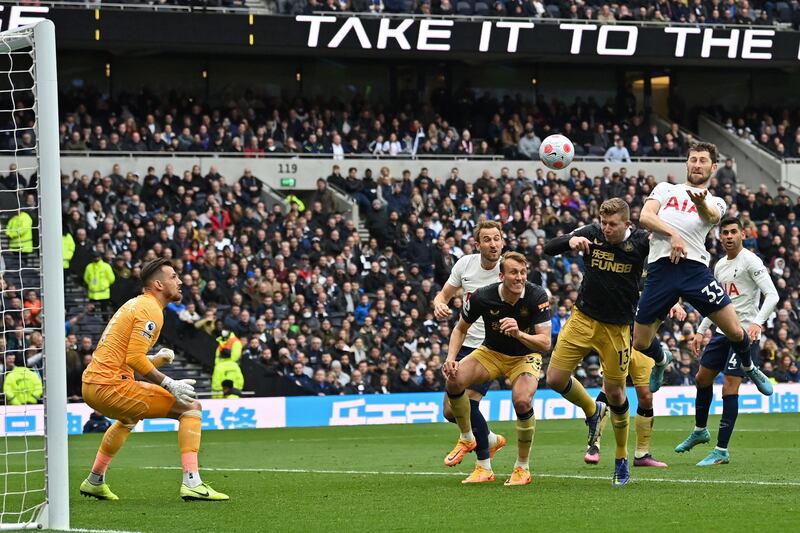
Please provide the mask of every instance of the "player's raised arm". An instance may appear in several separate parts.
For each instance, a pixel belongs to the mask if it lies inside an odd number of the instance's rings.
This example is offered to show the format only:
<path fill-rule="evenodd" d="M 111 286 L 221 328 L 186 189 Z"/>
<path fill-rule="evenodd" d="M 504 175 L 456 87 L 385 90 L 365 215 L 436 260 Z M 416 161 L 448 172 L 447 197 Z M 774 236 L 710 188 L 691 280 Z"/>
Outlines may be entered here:
<path fill-rule="evenodd" d="M 705 189 L 698 192 L 687 190 L 687 194 L 697 209 L 699 216 L 706 222 L 710 224 L 716 224 L 720 221 L 726 206 L 720 206 L 706 201 L 709 190 Z"/>
<path fill-rule="evenodd" d="M 452 331 L 448 347 L 448 354 L 442 369 L 443 372 L 446 377 L 454 376 L 458 367 L 458 362 L 456 358 L 462 347 L 471 323 L 467 322 L 462 315 L 456 327 Z"/>
<path fill-rule="evenodd" d="M 673 263 L 677 263 L 682 257 L 686 257 L 687 253 L 686 246 L 678 230 L 674 228 L 661 219 L 658 215 L 660 207 L 660 202 L 658 198 L 654 196 L 658 187 L 645 202 L 640 214 L 639 222 L 641 227 L 657 234 L 665 236 L 670 238 L 672 249 L 670 259 Z"/>
<path fill-rule="evenodd" d="M 556 256 L 564 253 L 570 250 L 582 251 L 589 254 L 589 247 L 591 242 L 585 235 L 589 226 L 585 226 L 574 231 L 555 238 L 548 241 L 544 247 L 544 253 L 551 256 Z"/>
<path fill-rule="evenodd" d="M 449 303 L 456 294 L 459 288 L 459 287 L 452 285 L 448 282 L 444 283 L 442 290 L 436 295 L 433 301 L 433 309 L 435 318 L 439 320 L 450 318 L 451 313 Z"/>

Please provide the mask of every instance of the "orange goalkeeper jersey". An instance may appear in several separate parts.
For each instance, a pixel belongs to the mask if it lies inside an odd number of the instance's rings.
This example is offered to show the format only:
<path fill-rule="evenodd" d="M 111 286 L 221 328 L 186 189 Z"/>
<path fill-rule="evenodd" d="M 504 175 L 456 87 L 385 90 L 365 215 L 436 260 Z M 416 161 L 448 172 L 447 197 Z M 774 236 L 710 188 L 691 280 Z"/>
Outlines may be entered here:
<path fill-rule="evenodd" d="M 134 370 L 141 375 L 149 373 L 154 367 L 147 357 L 147 353 L 158 339 L 163 323 L 163 310 L 158 300 L 153 295 L 145 293 L 129 300 L 119 308 L 107 325 L 93 354 L 93 358 L 83 374 L 83 383 L 106 384 L 116 384 L 125 377 L 134 380 Z"/>

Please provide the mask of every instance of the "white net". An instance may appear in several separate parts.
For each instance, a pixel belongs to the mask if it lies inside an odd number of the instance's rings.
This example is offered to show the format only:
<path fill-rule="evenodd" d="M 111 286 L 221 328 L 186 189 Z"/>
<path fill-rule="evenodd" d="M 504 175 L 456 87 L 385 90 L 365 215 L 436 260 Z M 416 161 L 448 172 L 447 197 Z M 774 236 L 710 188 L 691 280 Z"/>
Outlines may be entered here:
<path fill-rule="evenodd" d="M 0 33 L 0 230 L 0 315 L 2 319 L 0 346 L 2 354 L 2 391 L 3 405 L 0 421 L 0 488 L 2 495 L 0 510 L 0 528 L 33 523 L 46 498 L 44 423 L 44 367 L 45 363 L 42 329 L 42 280 L 40 234 L 39 185 L 39 158 L 37 143 L 37 94 L 33 29 Z"/>

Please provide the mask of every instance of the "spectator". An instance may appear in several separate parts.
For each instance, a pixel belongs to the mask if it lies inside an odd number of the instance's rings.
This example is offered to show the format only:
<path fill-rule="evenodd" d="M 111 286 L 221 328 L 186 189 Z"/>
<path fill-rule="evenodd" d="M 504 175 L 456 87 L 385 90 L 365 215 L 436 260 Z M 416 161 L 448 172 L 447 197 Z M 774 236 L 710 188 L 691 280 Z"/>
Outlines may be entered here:
<path fill-rule="evenodd" d="M 434 371 L 430 369 L 426 369 L 424 372 L 422 381 L 420 389 L 423 392 L 440 392 L 444 390 L 442 382 L 438 379 Z"/>
<path fill-rule="evenodd" d="M 325 369 L 319 368 L 314 372 L 311 384 L 310 385 L 310 393 L 314 395 L 321 396 L 336 394 L 337 390 L 332 384 L 327 382 L 327 375 Z"/>
<path fill-rule="evenodd" d="M 774 370 L 773 377 L 779 383 L 796 383 L 800 381 L 800 376 L 796 363 L 788 353 L 781 356 L 779 364 Z"/>
<path fill-rule="evenodd" d="M 93 255 L 93 261 L 87 265 L 83 275 L 83 280 L 88 289 L 88 299 L 99 306 L 103 313 L 110 314 L 111 308 L 111 293 L 110 289 L 116 278 L 111 265 L 103 260 L 102 256 L 99 252 L 95 251 Z"/>
<path fill-rule="evenodd" d="M 8 222 L 5 231 L 9 241 L 8 247 L 10 252 L 29 254 L 33 252 L 33 221 L 29 213 L 24 210 L 19 210 Z"/>
<path fill-rule="evenodd" d="M 230 350 L 226 349 L 221 351 L 219 358 L 215 363 L 212 375 L 212 398 L 224 398 L 228 396 L 223 391 L 223 381 L 231 381 L 231 387 L 240 391 L 244 385 L 244 377 L 238 362 L 232 360 Z"/>
<path fill-rule="evenodd" d="M 216 338 L 217 346 L 215 354 L 215 368 L 217 362 L 224 358 L 228 358 L 232 361 L 237 363 L 241 358 L 243 347 L 243 343 L 233 332 L 228 329 L 220 329 L 220 336 Z"/>
<path fill-rule="evenodd" d="M 351 374 L 351 380 L 343 389 L 344 394 L 357 395 L 372 394 L 376 393 L 370 385 L 363 377 L 362 372 L 358 370 L 354 370 Z"/>
<path fill-rule="evenodd" d="M 588 388 L 598 388 L 602 387 L 603 378 L 600 372 L 600 365 L 595 362 L 591 362 L 586 367 L 586 376 L 583 381 L 584 386 Z"/>
<path fill-rule="evenodd" d="M 111 426 L 111 422 L 101 413 L 95 410 L 90 415 L 82 430 L 83 434 L 97 433 L 102 434 Z"/>
<path fill-rule="evenodd" d="M 733 168 L 733 160 L 730 158 L 726 158 L 723 166 L 719 167 L 716 174 L 716 178 L 720 186 L 730 185 L 731 187 L 735 187 L 737 182 L 736 174 Z"/>
<path fill-rule="evenodd" d="M 534 160 L 539 160 L 539 149 L 541 145 L 541 140 L 535 133 L 532 124 L 527 124 L 525 128 L 525 135 L 520 138 L 517 148 L 519 155 L 520 155 L 527 159 Z"/>
<path fill-rule="evenodd" d="M 391 392 L 419 392 L 420 388 L 419 384 L 413 380 L 410 371 L 404 368 L 399 373 L 395 381 L 391 386 Z"/>
<path fill-rule="evenodd" d="M 6 405 L 16 405 L 35 404 L 39 402 L 43 393 L 43 388 L 41 380 L 36 372 L 24 366 L 19 365 L 16 355 L 7 352 L 5 359 L 5 374 L 3 386 L 3 390 L 6 400 Z"/>
<path fill-rule="evenodd" d="M 604 156 L 604 160 L 607 162 L 629 162 L 631 161 L 629 152 L 625 146 L 624 139 L 619 137 L 615 140 L 615 144 L 607 150 Z"/>
<path fill-rule="evenodd" d="M 292 365 L 292 372 L 285 377 L 295 385 L 303 389 L 308 394 L 312 394 L 312 380 L 305 372 L 305 367 L 301 362 L 297 362 Z"/>

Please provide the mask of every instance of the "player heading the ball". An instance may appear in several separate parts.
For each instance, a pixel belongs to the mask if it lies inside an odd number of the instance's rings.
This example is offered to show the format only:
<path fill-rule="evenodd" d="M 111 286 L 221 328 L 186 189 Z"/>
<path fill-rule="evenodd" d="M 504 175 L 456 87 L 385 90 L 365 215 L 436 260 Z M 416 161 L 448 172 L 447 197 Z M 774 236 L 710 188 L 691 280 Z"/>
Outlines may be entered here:
<path fill-rule="evenodd" d="M 635 320 L 633 338 L 634 348 L 654 359 L 656 363 L 651 371 L 650 388 L 653 393 L 661 387 L 666 366 L 672 359 L 671 351 L 663 350 L 656 336 L 658 328 L 672 305 L 682 298 L 714 323 L 729 340 L 744 372 L 754 383 L 762 394 L 772 394 L 772 386 L 764 374 L 753 364 L 750 354 L 751 339 L 747 332 L 743 329 L 728 295 L 709 269 L 710 254 L 705 248 L 705 239 L 710 229 L 719 222 L 727 209 L 723 199 L 708 194 L 708 182 L 717 169 L 717 148 L 712 143 L 696 143 L 689 147 L 687 162 L 687 181 L 681 184 L 659 183 L 645 202 L 640 217 L 640 225 L 653 233 L 648 260 L 648 271 Z"/>

